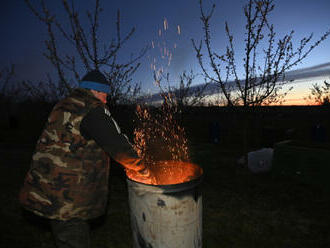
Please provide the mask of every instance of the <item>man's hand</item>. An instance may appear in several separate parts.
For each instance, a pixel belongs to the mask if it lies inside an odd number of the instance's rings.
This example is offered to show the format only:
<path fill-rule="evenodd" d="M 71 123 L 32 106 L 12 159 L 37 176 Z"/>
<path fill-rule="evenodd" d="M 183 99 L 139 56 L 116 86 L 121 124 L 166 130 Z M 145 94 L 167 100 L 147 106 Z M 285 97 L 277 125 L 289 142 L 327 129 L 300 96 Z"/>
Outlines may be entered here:
<path fill-rule="evenodd" d="M 141 159 L 137 158 L 132 158 L 122 154 L 116 158 L 116 162 L 117 160 L 121 165 L 125 167 L 126 170 L 129 170 L 138 171 L 142 170 L 146 167 L 141 163 Z"/>
<path fill-rule="evenodd" d="M 132 170 L 128 170 L 127 168 L 126 173 L 127 177 L 135 181 L 140 182 L 146 184 L 156 184 L 156 180 L 154 176 L 152 174 L 148 168 L 143 166 L 145 168 L 139 171 Z"/>
<path fill-rule="evenodd" d="M 115 159 L 125 168 L 127 177 L 135 181 L 147 184 L 156 184 L 156 180 L 155 178 L 150 171 L 141 161 L 141 159 L 129 157 L 123 154 L 122 154 Z"/>

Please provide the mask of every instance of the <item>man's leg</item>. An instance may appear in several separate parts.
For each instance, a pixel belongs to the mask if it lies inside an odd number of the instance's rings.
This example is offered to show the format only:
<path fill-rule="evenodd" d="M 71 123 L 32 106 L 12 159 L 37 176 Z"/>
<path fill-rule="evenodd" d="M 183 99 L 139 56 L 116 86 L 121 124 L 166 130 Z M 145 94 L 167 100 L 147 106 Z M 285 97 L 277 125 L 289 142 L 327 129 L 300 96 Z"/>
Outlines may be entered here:
<path fill-rule="evenodd" d="M 55 239 L 56 245 L 59 248 L 90 248 L 90 231 L 89 224 L 85 221 L 77 219 L 66 221 L 52 220 L 50 221 L 53 234 Z"/>

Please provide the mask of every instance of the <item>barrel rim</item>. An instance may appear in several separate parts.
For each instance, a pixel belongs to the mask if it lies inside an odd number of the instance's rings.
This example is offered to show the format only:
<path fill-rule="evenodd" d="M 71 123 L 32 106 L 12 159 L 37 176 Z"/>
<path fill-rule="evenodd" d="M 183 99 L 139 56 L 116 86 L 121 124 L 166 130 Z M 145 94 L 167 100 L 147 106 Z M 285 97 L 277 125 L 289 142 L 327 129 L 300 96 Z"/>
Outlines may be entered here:
<path fill-rule="evenodd" d="M 141 188 L 142 189 L 146 191 L 153 192 L 158 193 L 156 192 L 170 193 L 188 190 L 193 188 L 200 184 L 203 180 L 204 176 L 204 173 L 198 177 L 192 180 L 186 182 L 175 184 L 155 185 L 151 184 L 147 184 L 140 182 L 135 181 L 127 177 L 126 178 L 129 187 Z"/>

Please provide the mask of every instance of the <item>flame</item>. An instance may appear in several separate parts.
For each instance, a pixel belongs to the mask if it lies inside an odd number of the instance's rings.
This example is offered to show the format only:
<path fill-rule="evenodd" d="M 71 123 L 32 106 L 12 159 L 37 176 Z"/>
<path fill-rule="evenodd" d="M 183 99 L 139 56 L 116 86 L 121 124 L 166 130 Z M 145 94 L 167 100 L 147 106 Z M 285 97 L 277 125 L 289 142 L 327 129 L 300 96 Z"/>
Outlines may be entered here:
<path fill-rule="evenodd" d="M 171 101 L 170 96 L 166 96 L 166 100 L 160 109 L 160 112 L 155 114 L 151 114 L 148 109 L 137 106 L 136 112 L 139 122 L 134 131 L 134 148 L 142 162 L 148 169 L 150 173 L 150 178 L 141 178 L 136 172 L 128 170 L 126 173 L 128 178 L 140 182 L 151 184 L 175 184 L 185 182 L 194 179 L 202 174 L 201 168 L 189 162 L 189 157 L 188 142 L 185 136 L 185 131 L 176 121 L 174 114 L 176 109 L 167 102 Z"/>
<path fill-rule="evenodd" d="M 159 185 L 179 184 L 193 180 L 199 177 L 203 174 L 203 171 L 198 165 L 191 163 L 179 161 L 161 161 L 154 163 L 148 165 L 150 173 L 154 178 L 148 182 L 148 184 Z M 126 175 L 132 180 L 144 183 L 146 181 L 140 180 L 135 176 L 134 172 L 130 171 Z"/>

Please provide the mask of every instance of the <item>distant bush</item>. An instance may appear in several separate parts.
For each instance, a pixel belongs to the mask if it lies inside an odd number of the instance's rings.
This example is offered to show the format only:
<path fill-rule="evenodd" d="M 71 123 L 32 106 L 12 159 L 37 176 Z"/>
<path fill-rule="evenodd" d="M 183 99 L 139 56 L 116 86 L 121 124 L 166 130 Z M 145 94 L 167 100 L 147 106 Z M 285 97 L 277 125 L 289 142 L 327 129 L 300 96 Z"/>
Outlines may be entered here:
<path fill-rule="evenodd" d="M 318 83 L 312 85 L 314 86 L 310 89 L 311 91 L 310 95 L 307 98 L 307 100 L 312 101 L 312 102 L 318 104 L 316 105 L 330 106 L 330 83 L 328 83 L 325 81 L 324 80 L 323 85 L 316 84 Z"/>

